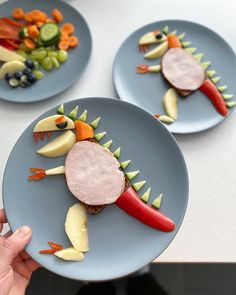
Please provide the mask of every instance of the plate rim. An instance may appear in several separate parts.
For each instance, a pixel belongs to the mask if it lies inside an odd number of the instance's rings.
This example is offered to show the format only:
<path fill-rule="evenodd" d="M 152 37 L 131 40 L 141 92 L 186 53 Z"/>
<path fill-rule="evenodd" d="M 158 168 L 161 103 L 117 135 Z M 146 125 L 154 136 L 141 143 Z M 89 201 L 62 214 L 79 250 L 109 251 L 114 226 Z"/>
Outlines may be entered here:
<path fill-rule="evenodd" d="M 93 40 L 91 30 L 85 18 L 80 12 L 79 10 L 68 3 L 64 1 L 60 0 L 53 0 L 53 1 L 61 3 L 67 7 L 74 10 L 77 13 L 84 23 L 88 31 L 88 40 L 90 44 L 89 43 L 88 53 L 88 57 L 86 62 L 82 69 L 82 70 L 78 77 L 73 78 L 71 81 L 66 87 L 59 91 L 58 91 L 51 95 L 35 100 L 30 99 L 26 101 L 22 100 L 17 100 L 11 99 L 4 97 L 0 94 L 0 100 L 3 101 L 9 102 L 15 104 L 30 104 L 39 102 L 44 101 L 64 92 L 65 91 L 78 81 L 84 73 L 91 59 L 91 57 L 93 49 Z M 7 0 L 6 2 L 0 3 L 0 9 L 2 5 L 7 5 L 13 0 Z"/>
<path fill-rule="evenodd" d="M 83 97 L 66 101 L 64 102 L 65 104 L 73 102 L 77 102 L 81 100 L 86 101 L 93 99 L 107 101 L 112 101 L 116 103 L 120 103 L 124 105 L 128 105 L 145 113 L 149 115 L 150 119 L 154 121 L 162 127 L 160 128 L 166 131 L 167 136 L 170 136 L 171 140 L 177 149 L 181 161 L 183 165 L 183 173 L 185 178 L 186 192 L 186 196 L 182 210 L 181 216 L 179 220 L 179 225 L 175 232 L 173 236 L 163 248 L 157 256 L 153 257 L 152 261 L 146 260 L 145 265 L 150 263 L 157 259 L 169 246 L 175 238 L 181 227 L 187 211 L 189 199 L 189 177 L 187 165 L 182 151 L 177 141 L 173 135 L 161 122 L 156 120 L 151 113 L 145 110 L 138 106 L 126 101 L 118 99 L 115 97 L 92 96 L 94 97 Z M 56 269 L 50 266 L 42 266 L 52 272 L 58 275 L 60 275 L 69 279 L 79 280 L 78 281 L 99 282 L 108 281 L 121 278 L 131 274 L 137 271 L 139 269 L 135 268 L 135 269 L 131 267 L 132 270 L 127 272 L 123 272 L 123 274 L 118 276 L 116 275 L 110 275 L 110 277 L 96 279 L 96 278 L 89 279 L 83 278 L 82 279 L 75 276 L 66 274 L 58 268 L 58 272 L 54 270 Z M 12 154 L 19 140 L 24 133 L 26 133 L 29 127 L 32 123 L 36 121 L 44 114 L 51 110 L 55 109 L 60 105 L 56 105 L 51 107 L 46 110 L 36 118 L 30 122 L 21 134 L 20 134 L 12 148 L 5 165 L 3 176 L 2 189 L 2 195 L 3 207 L 5 210 L 6 199 L 4 192 L 5 187 L 6 171 Z M 11 229 L 16 230 L 16 228 L 12 228 L 10 220 L 8 223 Z M 6 216 L 9 216 L 7 212 L 8 209 L 6 209 Z M 141 269 L 144 265 L 143 264 L 139 266 Z M 29 252 L 30 256 L 32 254 Z M 27 252 L 27 246 L 26 249 Z"/>
<path fill-rule="evenodd" d="M 230 51 L 236 56 L 236 54 L 234 50 L 226 40 L 225 38 L 224 38 L 219 34 L 211 28 L 200 23 L 195 21 L 187 20 L 178 18 L 174 19 L 175 18 L 171 18 L 169 19 L 161 19 L 144 25 L 134 30 L 128 35 L 126 36 L 117 50 L 115 54 L 115 57 L 113 61 L 112 70 L 112 77 L 113 87 L 119 99 L 124 100 L 123 97 L 116 84 L 115 69 L 118 59 L 118 57 L 119 53 L 129 38 L 140 30 L 146 27 L 154 25 L 157 23 L 164 22 L 177 22 L 190 24 L 198 26 L 206 30 L 207 30 L 216 35 L 225 43 Z M 197 128 L 192 131 L 171 131 L 171 126 L 170 129 L 167 128 L 171 133 L 176 134 L 182 135 L 195 134 L 197 133 L 206 131 L 211 129 L 221 124 L 222 123 L 230 117 L 234 109 L 233 107 L 233 109 L 229 109 L 229 113 L 226 117 L 222 117 L 218 122 L 213 125 L 209 126 L 205 128 Z M 125 100 L 129 103 L 131 101 Z"/>

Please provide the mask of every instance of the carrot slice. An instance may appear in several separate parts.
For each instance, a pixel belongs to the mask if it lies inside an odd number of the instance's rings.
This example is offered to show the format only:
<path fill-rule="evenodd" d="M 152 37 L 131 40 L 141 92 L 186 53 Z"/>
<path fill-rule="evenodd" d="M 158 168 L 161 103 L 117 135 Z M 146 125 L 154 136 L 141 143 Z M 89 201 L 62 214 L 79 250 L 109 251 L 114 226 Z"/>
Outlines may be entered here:
<path fill-rule="evenodd" d="M 48 18 L 48 16 L 45 12 L 41 12 L 40 16 L 38 20 L 39 21 L 44 22 L 45 23 Z"/>
<path fill-rule="evenodd" d="M 59 42 L 58 47 L 59 49 L 63 50 L 67 50 L 69 48 L 69 44 L 68 41 L 63 40 Z"/>
<path fill-rule="evenodd" d="M 55 23 L 55 21 L 53 19 L 49 18 L 47 18 L 45 22 L 48 23 Z"/>
<path fill-rule="evenodd" d="M 24 17 L 25 21 L 29 22 L 33 22 L 32 13 L 30 12 L 26 12 L 28 13 L 25 13 Z"/>
<path fill-rule="evenodd" d="M 68 42 L 70 47 L 76 47 L 79 43 L 79 41 L 77 37 L 75 36 L 70 36 Z"/>
<path fill-rule="evenodd" d="M 62 32 L 61 34 L 60 41 L 68 41 L 69 40 L 69 36 L 66 32 Z"/>
<path fill-rule="evenodd" d="M 27 28 L 27 32 L 30 38 L 35 39 L 39 36 L 39 32 L 37 27 L 36 25 L 32 25 Z"/>
<path fill-rule="evenodd" d="M 61 13 L 58 9 L 54 9 L 52 12 L 52 16 L 54 20 L 58 23 L 62 21 L 63 19 L 63 15 Z"/>
<path fill-rule="evenodd" d="M 69 36 L 70 35 L 74 32 L 74 25 L 71 23 L 65 23 L 62 27 L 62 29 L 61 27 L 62 32 L 66 32 Z"/>
<path fill-rule="evenodd" d="M 31 13 L 32 19 L 34 22 L 39 21 L 41 17 L 42 11 L 35 9 L 36 10 L 32 10 Z"/>
<path fill-rule="evenodd" d="M 44 24 L 44 22 L 40 21 L 38 21 L 35 23 L 38 28 L 41 28 Z"/>
<path fill-rule="evenodd" d="M 25 46 L 30 49 L 34 49 L 36 46 L 33 40 L 29 39 L 30 38 L 25 38 L 23 42 L 24 42 Z"/>
<path fill-rule="evenodd" d="M 76 136 L 76 140 L 78 141 L 82 141 L 82 140 L 94 138 L 94 132 L 92 127 L 88 124 L 84 122 L 77 120 L 79 121 L 75 121 Z"/>
<path fill-rule="evenodd" d="M 167 37 L 168 43 L 168 47 L 171 48 L 182 48 L 181 42 L 180 41 L 177 36 L 173 35 L 168 35 Z"/>
<path fill-rule="evenodd" d="M 24 19 L 24 14 L 25 14 L 23 9 L 21 8 L 15 8 L 12 12 L 12 17 L 16 19 Z"/>

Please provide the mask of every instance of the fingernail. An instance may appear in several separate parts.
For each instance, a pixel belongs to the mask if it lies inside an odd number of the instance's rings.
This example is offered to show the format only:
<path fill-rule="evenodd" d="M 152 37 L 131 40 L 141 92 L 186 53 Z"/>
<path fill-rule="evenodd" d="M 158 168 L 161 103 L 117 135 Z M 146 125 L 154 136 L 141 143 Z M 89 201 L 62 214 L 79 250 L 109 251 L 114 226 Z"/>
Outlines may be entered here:
<path fill-rule="evenodd" d="M 26 226 L 23 226 L 21 227 L 15 232 L 19 234 L 23 237 L 27 237 L 31 232 L 31 231 L 30 227 Z"/>

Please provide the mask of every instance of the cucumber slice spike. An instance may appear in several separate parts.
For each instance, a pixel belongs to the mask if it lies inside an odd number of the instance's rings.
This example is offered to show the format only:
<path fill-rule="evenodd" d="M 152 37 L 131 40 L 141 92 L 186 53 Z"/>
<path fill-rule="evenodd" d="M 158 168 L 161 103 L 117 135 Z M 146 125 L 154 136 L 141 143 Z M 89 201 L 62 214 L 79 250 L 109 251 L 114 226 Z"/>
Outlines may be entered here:
<path fill-rule="evenodd" d="M 61 104 L 57 110 L 57 113 L 63 115 L 64 115 L 64 104 Z"/>
<path fill-rule="evenodd" d="M 139 181 L 141 182 L 134 183 L 132 186 L 137 193 L 144 185 L 145 185 L 146 181 Z"/>
<path fill-rule="evenodd" d="M 97 141 L 99 141 L 106 135 L 106 131 L 102 132 L 101 132 L 94 135 L 94 136 Z"/>
<path fill-rule="evenodd" d="M 158 209 L 160 208 L 163 195 L 163 193 L 162 193 L 152 202 L 152 206 Z"/>
<path fill-rule="evenodd" d="M 233 96 L 232 94 L 224 94 L 222 95 L 225 100 L 231 99 Z"/>
<path fill-rule="evenodd" d="M 128 179 L 131 180 L 137 176 L 137 175 L 141 172 L 137 170 L 137 171 L 128 172 L 125 174 Z"/>
<path fill-rule="evenodd" d="M 184 41 L 186 42 L 182 42 L 182 46 L 185 48 L 191 45 L 192 42 L 188 41 Z"/>
<path fill-rule="evenodd" d="M 215 77 L 211 79 L 214 84 L 217 84 L 221 79 L 221 77 Z"/>
<path fill-rule="evenodd" d="M 75 120 L 77 116 L 79 107 L 77 105 L 68 115 L 68 117 L 72 119 L 73 120 Z"/>
<path fill-rule="evenodd" d="M 206 73 L 209 78 L 213 78 L 215 76 L 216 72 L 215 70 L 208 70 Z"/>
<path fill-rule="evenodd" d="M 87 118 L 87 110 L 84 110 L 83 112 L 78 119 L 79 120 L 85 122 L 86 122 Z"/>
<path fill-rule="evenodd" d="M 183 33 L 178 36 L 177 36 L 180 41 L 183 40 L 186 35 L 186 33 L 184 31 Z"/>
<path fill-rule="evenodd" d="M 169 31 L 169 30 L 168 26 L 165 26 L 162 31 L 165 35 L 167 35 Z"/>
<path fill-rule="evenodd" d="M 91 125 L 94 129 L 97 128 L 99 123 L 101 119 L 101 117 L 99 117 L 97 118 L 90 123 L 90 127 Z"/>
<path fill-rule="evenodd" d="M 128 160 L 124 161 L 120 163 L 120 166 L 124 171 L 125 167 L 126 169 L 129 164 L 130 164 L 131 160 Z"/>
<path fill-rule="evenodd" d="M 103 147 L 109 149 L 111 146 L 113 142 L 113 140 L 111 140 L 107 141 L 107 142 L 103 144 Z"/>
<path fill-rule="evenodd" d="M 147 203 L 149 199 L 151 191 L 151 187 L 149 187 L 143 194 L 140 198 L 145 202 Z"/>
<path fill-rule="evenodd" d="M 217 87 L 217 88 L 220 92 L 224 92 L 228 87 L 227 85 L 225 85 L 221 86 Z"/>
<path fill-rule="evenodd" d="M 116 149 L 113 154 L 115 158 L 116 157 L 118 160 L 120 158 L 121 150 L 120 146 L 119 148 Z"/>
<path fill-rule="evenodd" d="M 188 53 L 192 54 L 198 49 L 195 47 L 190 47 L 185 49 Z"/>
<path fill-rule="evenodd" d="M 228 108 L 230 108 L 236 106 L 236 101 L 230 101 L 232 102 L 227 102 L 226 104 Z"/>
<path fill-rule="evenodd" d="M 201 53 L 193 55 L 196 60 L 197 58 L 197 61 L 201 62 L 202 59 L 204 55 L 203 53 Z"/>
<path fill-rule="evenodd" d="M 177 34 L 177 30 L 175 30 L 170 33 L 168 34 L 171 35 L 176 35 Z"/>
<path fill-rule="evenodd" d="M 212 62 L 211 61 L 208 61 L 201 63 L 202 66 L 205 71 L 209 66 L 210 66 Z"/>

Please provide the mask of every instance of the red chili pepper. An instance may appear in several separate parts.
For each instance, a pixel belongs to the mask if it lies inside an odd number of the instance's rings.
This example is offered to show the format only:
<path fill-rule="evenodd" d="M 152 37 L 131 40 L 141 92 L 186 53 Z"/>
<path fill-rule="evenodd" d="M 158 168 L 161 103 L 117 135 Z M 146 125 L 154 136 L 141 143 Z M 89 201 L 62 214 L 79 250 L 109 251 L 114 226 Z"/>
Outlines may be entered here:
<path fill-rule="evenodd" d="M 206 79 L 199 89 L 201 91 L 209 98 L 215 107 L 218 112 L 223 116 L 227 116 L 228 112 L 228 110 L 224 100 L 221 94 L 218 90 L 216 86 L 214 84 L 210 79 Z"/>
<path fill-rule="evenodd" d="M 49 246 L 50 246 L 54 249 L 58 250 L 62 250 L 63 248 L 63 246 L 59 244 L 53 243 L 55 242 L 48 241 Z"/>
<path fill-rule="evenodd" d="M 116 205 L 123 210 L 128 214 L 133 217 L 139 220 L 145 224 L 158 230 L 164 231 L 167 232 L 173 231 L 175 228 L 175 223 L 158 210 L 158 211 L 152 208 L 143 202 L 139 197 L 132 187 L 130 187 L 116 200 Z"/>
<path fill-rule="evenodd" d="M 44 250 L 40 250 L 39 253 L 42 254 L 53 254 L 59 250 L 57 249 L 46 249 Z"/>
<path fill-rule="evenodd" d="M 20 45 L 21 44 L 14 41 L 16 40 L 5 39 L 6 42 L 15 49 L 19 49 Z"/>
<path fill-rule="evenodd" d="M 14 21 L 12 19 L 5 17 L 3 17 L 2 20 L 11 25 L 21 28 L 23 25 L 22 23 Z"/>
<path fill-rule="evenodd" d="M 5 41 L 7 40 L 1 39 L 0 40 L 0 46 L 2 46 L 9 50 L 13 51 L 14 49 L 14 47 L 7 42 Z"/>

